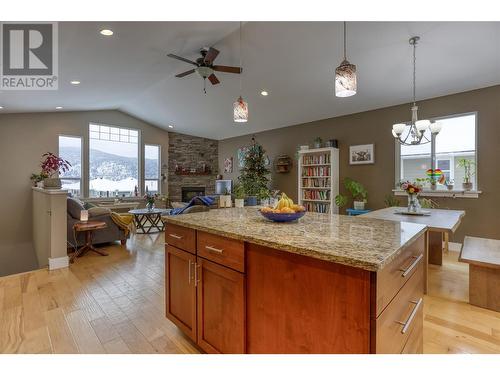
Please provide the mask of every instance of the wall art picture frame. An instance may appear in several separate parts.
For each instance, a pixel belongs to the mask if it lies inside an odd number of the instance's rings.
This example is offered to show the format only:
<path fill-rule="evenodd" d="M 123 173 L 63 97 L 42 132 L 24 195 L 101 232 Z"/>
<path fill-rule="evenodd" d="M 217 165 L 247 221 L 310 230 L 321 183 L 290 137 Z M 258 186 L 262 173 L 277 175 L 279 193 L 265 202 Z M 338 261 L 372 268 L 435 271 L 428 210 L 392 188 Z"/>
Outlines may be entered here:
<path fill-rule="evenodd" d="M 224 159 L 224 173 L 233 173 L 233 157 L 229 157 Z"/>
<path fill-rule="evenodd" d="M 374 144 L 366 144 L 364 145 L 353 145 L 349 147 L 349 164 L 352 165 L 375 164 Z"/>

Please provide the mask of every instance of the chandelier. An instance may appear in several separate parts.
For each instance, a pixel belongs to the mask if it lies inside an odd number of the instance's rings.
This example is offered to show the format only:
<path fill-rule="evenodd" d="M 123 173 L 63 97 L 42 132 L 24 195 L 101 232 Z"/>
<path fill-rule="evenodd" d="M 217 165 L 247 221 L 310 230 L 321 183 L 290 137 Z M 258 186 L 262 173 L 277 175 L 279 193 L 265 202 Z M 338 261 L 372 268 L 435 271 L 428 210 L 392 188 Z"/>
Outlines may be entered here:
<path fill-rule="evenodd" d="M 335 69 L 335 95 L 338 97 L 347 97 L 355 95 L 357 90 L 356 65 L 352 64 L 347 60 L 346 53 L 346 22 L 343 22 L 343 50 L 344 58 L 340 65 Z"/>
<path fill-rule="evenodd" d="M 240 79 L 240 95 L 237 100 L 233 104 L 233 121 L 237 123 L 246 123 L 248 120 L 249 111 L 248 110 L 248 103 L 244 101 L 241 95 L 242 91 L 242 72 L 241 70 Z M 239 39 L 240 45 L 240 69 L 242 69 L 242 22 L 240 21 Z"/>
<path fill-rule="evenodd" d="M 416 104 L 416 45 L 420 38 L 421 37 L 416 36 L 409 39 L 409 43 L 413 48 L 413 104 L 411 108 L 412 116 L 410 124 L 404 123 L 397 123 L 392 126 L 392 135 L 403 145 L 416 145 L 425 144 L 431 142 L 433 136 L 436 136 L 441 130 L 442 124 L 438 122 L 432 122 L 429 120 L 418 120 L 418 107 Z M 428 129 L 431 134 L 430 140 L 426 134 L 425 134 Z"/>

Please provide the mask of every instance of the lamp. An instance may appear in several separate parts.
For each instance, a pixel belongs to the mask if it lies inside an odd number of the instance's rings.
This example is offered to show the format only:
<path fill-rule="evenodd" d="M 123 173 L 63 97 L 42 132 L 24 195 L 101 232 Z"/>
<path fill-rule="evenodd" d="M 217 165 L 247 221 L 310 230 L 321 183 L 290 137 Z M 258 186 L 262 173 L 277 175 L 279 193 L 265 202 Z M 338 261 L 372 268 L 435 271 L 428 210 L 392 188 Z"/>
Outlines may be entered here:
<path fill-rule="evenodd" d="M 85 222 L 87 222 L 89 217 L 89 211 L 87 210 L 81 210 L 80 213 L 80 221 Z"/>
<path fill-rule="evenodd" d="M 348 61 L 346 57 L 346 21 L 343 24 L 343 38 L 344 54 L 344 58 L 340 65 L 335 69 L 335 95 L 338 97 L 347 97 L 355 95 L 357 91 L 357 87 L 356 66 Z"/>
<path fill-rule="evenodd" d="M 249 116 L 248 107 L 248 103 L 244 101 L 241 94 L 242 92 L 242 69 L 240 72 L 240 95 L 238 99 L 233 103 L 233 121 L 237 123 L 244 123 L 248 121 L 248 114 Z M 240 70 L 242 67 L 242 24 L 240 20 L 240 36 L 239 34 L 240 42 Z"/>
<path fill-rule="evenodd" d="M 437 135 L 441 130 L 442 126 L 440 123 L 432 122 L 428 120 L 418 120 L 418 107 L 416 104 L 416 45 L 420 38 L 421 37 L 415 36 L 409 39 L 409 43 L 413 48 L 413 104 L 411 108 L 412 116 L 411 122 L 408 124 L 399 123 L 392 126 L 392 136 L 397 139 L 400 144 L 405 145 L 416 145 L 428 143 L 432 141 L 425 134 L 426 130 L 429 130 L 433 136 Z M 404 139 L 401 136 L 408 125 L 409 129 Z"/>

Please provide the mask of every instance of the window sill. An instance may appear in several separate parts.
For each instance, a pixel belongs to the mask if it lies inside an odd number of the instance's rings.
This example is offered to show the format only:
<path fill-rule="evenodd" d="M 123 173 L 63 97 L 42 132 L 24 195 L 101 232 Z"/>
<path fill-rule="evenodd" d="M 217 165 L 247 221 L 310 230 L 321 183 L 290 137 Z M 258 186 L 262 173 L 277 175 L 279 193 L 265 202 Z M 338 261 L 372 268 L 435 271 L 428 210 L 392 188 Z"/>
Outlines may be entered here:
<path fill-rule="evenodd" d="M 482 191 L 473 190 L 469 191 L 459 190 L 424 190 L 418 195 L 424 197 L 438 197 L 461 198 L 478 198 Z M 393 191 L 394 195 L 399 196 L 405 196 L 408 194 L 402 190 L 394 189 Z"/>

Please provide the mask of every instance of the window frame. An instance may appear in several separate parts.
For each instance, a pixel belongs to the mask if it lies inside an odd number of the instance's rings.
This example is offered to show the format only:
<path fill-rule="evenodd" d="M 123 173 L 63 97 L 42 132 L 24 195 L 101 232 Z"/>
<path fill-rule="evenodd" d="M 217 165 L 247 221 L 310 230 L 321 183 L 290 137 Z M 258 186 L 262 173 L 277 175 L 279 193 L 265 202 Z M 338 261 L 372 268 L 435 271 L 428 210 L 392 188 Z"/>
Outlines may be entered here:
<path fill-rule="evenodd" d="M 137 155 L 138 165 L 137 178 L 138 182 L 137 186 L 138 190 L 138 196 L 142 196 L 143 193 L 141 179 L 143 179 L 143 170 L 142 166 L 143 162 L 142 153 L 142 129 L 130 127 L 128 126 L 116 125 L 108 123 L 96 122 L 89 121 L 87 128 L 86 136 L 88 140 L 87 145 L 87 157 L 89 165 L 89 168 L 86 169 L 86 194 L 85 199 L 107 199 L 107 197 L 90 197 L 90 144 L 92 139 L 90 135 L 91 131 L 91 125 L 103 126 L 107 127 L 114 128 L 137 131 L 138 134 L 137 139 Z M 134 198 L 134 196 L 129 197 L 124 198 Z M 108 140 L 112 142 L 114 141 Z"/>
<path fill-rule="evenodd" d="M 84 137 L 80 135 L 76 135 L 64 134 L 60 133 L 58 136 L 58 144 L 57 153 L 60 158 L 60 138 L 63 137 L 72 138 L 76 138 L 80 140 L 80 161 L 81 165 L 80 176 L 79 178 L 71 177 L 62 177 L 61 180 L 65 180 L 80 181 L 80 193 L 77 198 L 81 198 L 85 197 L 84 178 L 85 165 L 84 154 Z"/>
<path fill-rule="evenodd" d="M 477 167 L 479 162 L 478 147 L 478 117 L 479 115 L 477 111 L 467 112 L 442 116 L 429 118 L 430 121 L 437 121 L 460 117 L 462 117 L 474 115 L 474 129 L 475 141 L 474 145 L 475 163 L 476 166 L 473 178 L 473 183 L 474 189 L 470 193 L 475 194 L 480 193 L 478 184 L 479 180 L 478 171 Z M 396 138 L 395 141 L 395 191 L 399 191 L 399 184 L 401 180 L 401 145 Z M 432 136 L 431 147 L 431 153 L 430 158 L 432 167 L 436 166 L 438 158 L 436 155 L 435 148 L 436 136 Z M 430 189 L 424 189 L 423 192 L 429 192 L 446 193 L 446 190 L 441 189 L 434 191 Z M 452 159 L 450 163 L 450 169 L 455 164 Z M 461 189 L 456 189 L 456 180 L 454 192 L 459 191 L 464 191 Z M 410 121 L 405 123 L 409 125 Z M 454 168 L 452 172 L 454 173 Z"/>
<path fill-rule="evenodd" d="M 160 144 L 145 143 L 144 146 L 143 158 L 144 166 L 144 173 L 143 182 L 142 184 L 144 195 L 146 191 L 146 182 L 149 181 L 157 181 L 158 185 L 158 189 L 157 194 L 162 194 L 161 181 L 162 178 L 161 173 L 162 148 Z M 146 178 L 146 169 L 145 165 L 146 161 L 146 147 L 148 146 L 153 146 L 158 148 L 158 172 L 157 176 L 158 176 L 156 179 Z"/>

